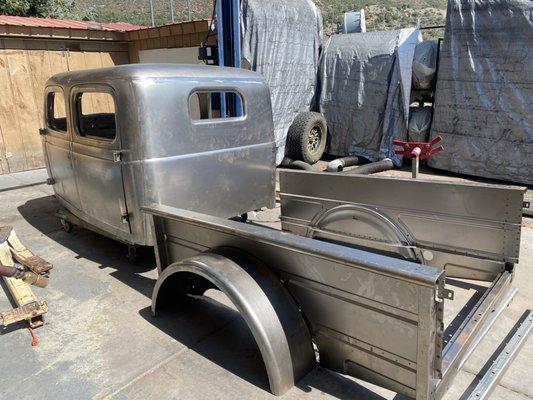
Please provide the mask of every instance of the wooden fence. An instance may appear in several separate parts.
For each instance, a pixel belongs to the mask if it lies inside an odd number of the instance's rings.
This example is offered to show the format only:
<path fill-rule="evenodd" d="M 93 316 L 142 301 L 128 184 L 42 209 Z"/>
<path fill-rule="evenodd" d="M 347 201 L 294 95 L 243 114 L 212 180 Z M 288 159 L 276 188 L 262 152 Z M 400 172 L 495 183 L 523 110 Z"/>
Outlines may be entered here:
<path fill-rule="evenodd" d="M 44 113 L 44 88 L 48 78 L 57 73 L 68 71 L 117 65 L 129 62 L 128 44 L 117 42 L 87 42 L 12 38 L 0 38 L 0 174 L 29 170 L 43 167 L 44 163 L 40 137 L 37 130 L 43 125 Z"/>

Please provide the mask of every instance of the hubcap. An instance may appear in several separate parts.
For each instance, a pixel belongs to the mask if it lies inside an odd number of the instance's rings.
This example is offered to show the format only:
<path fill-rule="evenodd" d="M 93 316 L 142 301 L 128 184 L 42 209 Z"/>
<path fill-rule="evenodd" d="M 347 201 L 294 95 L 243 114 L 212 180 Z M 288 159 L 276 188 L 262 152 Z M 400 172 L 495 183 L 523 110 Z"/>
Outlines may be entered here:
<path fill-rule="evenodd" d="M 311 130 L 308 136 L 308 142 L 307 146 L 308 150 L 312 153 L 316 153 L 318 150 L 320 146 L 322 131 L 321 127 L 319 125 L 315 125 Z"/>

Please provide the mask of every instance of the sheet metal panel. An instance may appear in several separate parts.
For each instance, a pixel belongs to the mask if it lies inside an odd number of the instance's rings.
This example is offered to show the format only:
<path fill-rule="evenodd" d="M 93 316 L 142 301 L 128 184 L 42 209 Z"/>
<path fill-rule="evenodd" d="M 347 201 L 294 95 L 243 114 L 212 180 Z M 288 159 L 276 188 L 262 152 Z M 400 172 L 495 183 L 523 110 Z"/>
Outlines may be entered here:
<path fill-rule="evenodd" d="M 413 263 L 355 249 L 302 237 L 252 224 L 246 224 L 164 206 L 154 206 L 143 210 L 155 215 L 154 223 L 161 265 L 163 269 L 169 264 L 214 248 L 225 247 L 239 248 L 256 257 L 275 271 L 298 303 L 307 319 L 319 350 L 322 364 L 334 370 L 355 375 L 410 396 L 420 393 L 429 393 L 432 379 L 439 376 L 439 360 L 435 353 L 441 338 L 442 311 L 438 306 L 438 294 L 443 282 L 442 271 Z"/>
<path fill-rule="evenodd" d="M 336 234 L 339 241 L 376 249 L 383 249 L 387 244 L 391 253 L 393 245 L 404 250 L 412 250 L 419 262 L 446 269 L 448 276 L 491 280 L 505 269 L 505 264 L 518 262 L 521 227 L 521 208 L 525 188 L 508 186 L 456 183 L 380 177 L 293 171 L 284 171 L 280 173 L 282 219 L 283 229 L 307 236 L 334 240 Z M 347 205 L 365 211 L 366 220 L 354 211 L 346 218 L 341 218 L 324 228 L 323 221 L 333 213 L 341 213 Z M 384 221 L 389 230 L 398 232 L 395 242 L 389 239 L 389 234 L 377 221 Z"/>

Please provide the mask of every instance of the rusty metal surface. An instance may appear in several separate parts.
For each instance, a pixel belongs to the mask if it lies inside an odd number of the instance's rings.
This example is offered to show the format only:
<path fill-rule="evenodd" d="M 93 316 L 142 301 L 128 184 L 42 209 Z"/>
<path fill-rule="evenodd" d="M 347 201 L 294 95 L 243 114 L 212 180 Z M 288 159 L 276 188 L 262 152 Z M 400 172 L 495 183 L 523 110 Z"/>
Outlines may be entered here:
<path fill-rule="evenodd" d="M 3 325 L 5 327 L 25 320 L 29 320 L 33 321 L 33 328 L 42 325 L 42 319 L 38 318 L 49 311 L 48 306 L 46 302 L 42 300 L 38 300 L 27 304 L 14 309 L 3 312 L 0 313 L 0 325 Z"/>
<path fill-rule="evenodd" d="M 123 32 L 145 28 L 144 26 L 137 25 L 126 23 L 102 23 L 91 21 L 80 21 L 64 19 L 57 19 L 43 18 L 0 15 L 0 25 L 32 27 L 60 28 L 92 30 L 111 31 Z"/>

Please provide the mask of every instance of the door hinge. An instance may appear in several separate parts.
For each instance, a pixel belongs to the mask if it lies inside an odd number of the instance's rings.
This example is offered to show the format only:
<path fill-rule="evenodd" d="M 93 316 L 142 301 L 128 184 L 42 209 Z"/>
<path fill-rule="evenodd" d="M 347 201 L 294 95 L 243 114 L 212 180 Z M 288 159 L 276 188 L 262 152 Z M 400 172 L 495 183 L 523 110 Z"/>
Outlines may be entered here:
<path fill-rule="evenodd" d="M 43 136 L 47 134 L 47 129 L 45 128 L 39 128 L 39 133 L 42 137 Z"/>
<path fill-rule="evenodd" d="M 115 163 L 122 162 L 122 155 L 123 155 L 121 151 L 114 151 L 113 154 L 113 159 Z"/>
<path fill-rule="evenodd" d="M 48 185 L 55 185 L 56 182 L 54 178 L 47 178 L 46 183 Z"/>
<path fill-rule="evenodd" d="M 125 213 L 121 215 L 121 220 L 123 224 L 128 224 L 130 221 L 129 214 L 127 213 Z"/>

